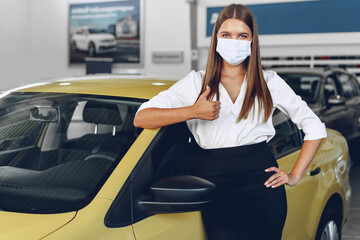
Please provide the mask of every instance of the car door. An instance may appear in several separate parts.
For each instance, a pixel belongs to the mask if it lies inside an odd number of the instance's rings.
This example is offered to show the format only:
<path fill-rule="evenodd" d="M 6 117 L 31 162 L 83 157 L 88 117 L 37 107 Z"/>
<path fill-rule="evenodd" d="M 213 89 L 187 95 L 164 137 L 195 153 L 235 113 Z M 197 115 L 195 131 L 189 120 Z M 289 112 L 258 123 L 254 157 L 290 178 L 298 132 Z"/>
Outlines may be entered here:
<path fill-rule="evenodd" d="M 315 159 L 308 168 L 300 182 L 294 187 L 285 186 L 287 198 L 288 210 L 282 239 L 293 240 L 311 239 L 314 230 L 306 226 L 316 226 L 317 224 L 316 219 L 317 209 L 314 209 L 313 203 L 317 196 L 317 191 L 320 183 L 319 180 L 319 174 L 321 170 L 317 159 Z M 276 111 L 273 117 L 273 121 L 276 131 L 276 136 L 268 143 L 276 158 L 280 168 L 284 171 L 288 173 L 291 171 L 298 158 L 302 144 L 302 134 L 293 122 L 285 115 L 282 112 Z"/>
<path fill-rule="evenodd" d="M 76 44 L 77 44 L 79 49 L 82 50 L 87 50 L 88 43 L 87 38 L 87 30 L 83 29 L 81 29 L 77 31 L 77 40 Z"/>
<path fill-rule="evenodd" d="M 188 239 L 201 240 L 206 239 L 200 211 L 194 212 L 159 214 L 149 214 L 140 203 L 147 195 L 149 187 L 156 181 L 168 176 L 179 175 L 183 174 L 182 170 L 188 166 L 192 166 L 190 158 L 187 158 L 186 151 L 181 150 L 183 146 L 187 147 L 187 143 L 192 142 L 189 131 L 184 123 L 175 125 L 162 128 L 153 140 L 138 162 L 113 205 L 110 209 L 105 220 L 108 227 L 120 227 L 128 223 L 128 218 L 124 219 L 124 212 L 128 213 L 127 216 L 131 215 L 133 229 L 136 239 L 141 240 L 145 239 L 160 240 L 167 240 Z M 116 203 L 119 202 L 129 202 L 123 199 L 131 199 L 131 206 L 127 206 Z M 145 130 L 142 134 L 146 134 L 149 130 Z M 185 160 L 183 161 L 174 161 L 174 157 L 177 160 Z M 179 162 L 182 166 L 176 166 Z"/>

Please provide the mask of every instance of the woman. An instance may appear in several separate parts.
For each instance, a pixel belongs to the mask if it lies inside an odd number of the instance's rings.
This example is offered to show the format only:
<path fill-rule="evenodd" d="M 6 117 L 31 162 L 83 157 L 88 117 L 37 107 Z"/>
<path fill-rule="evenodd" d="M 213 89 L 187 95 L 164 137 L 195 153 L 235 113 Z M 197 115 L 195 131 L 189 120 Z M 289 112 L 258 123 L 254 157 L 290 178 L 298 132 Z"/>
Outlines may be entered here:
<path fill-rule="evenodd" d="M 261 66 L 257 28 L 254 17 L 249 9 L 239 4 L 231 4 L 220 13 L 213 31 L 207 66 L 205 73 L 192 71 L 167 90 L 162 92 L 140 107 L 134 121 L 135 126 L 145 128 L 155 128 L 185 121 L 200 147 L 203 158 L 203 166 L 199 171 L 199 175 L 215 183 L 217 187 L 217 194 L 212 204 L 202 212 L 204 223 L 209 239 L 280 239 L 286 217 L 287 207 L 284 185 L 295 186 L 300 180 L 316 153 L 322 138 L 326 137 L 325 126 L 308 107 L 274 71 L 262 71 Z M 266 143 L 274 136 L 275 132 L 272 122 L 272 115 L 276 107 L 290 117 L 305 133 L 304 142 L 298 160 L 290 173 L 286 173 L 280 169 Z"/>

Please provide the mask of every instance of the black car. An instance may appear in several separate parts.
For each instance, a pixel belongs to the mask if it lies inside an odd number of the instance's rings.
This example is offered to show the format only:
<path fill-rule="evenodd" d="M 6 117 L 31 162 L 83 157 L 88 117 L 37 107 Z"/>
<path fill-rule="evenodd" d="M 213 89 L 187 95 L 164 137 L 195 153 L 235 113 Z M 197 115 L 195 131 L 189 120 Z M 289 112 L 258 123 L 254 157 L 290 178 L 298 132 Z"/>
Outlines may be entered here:
<path fill-rule="evenodd" d="M 301 97 L 326 125 L 326 127 L 334 129 L 343 134 L 348 141 L 350 149 L 350 154 L 354 163 L 360 164 L 360 94 L 359 85 L 355 76 L 343 69 L 333 68 L 284 68 L 280 69 L 275 69 L 279 76 L 283 78 L 297 94 Z"/>

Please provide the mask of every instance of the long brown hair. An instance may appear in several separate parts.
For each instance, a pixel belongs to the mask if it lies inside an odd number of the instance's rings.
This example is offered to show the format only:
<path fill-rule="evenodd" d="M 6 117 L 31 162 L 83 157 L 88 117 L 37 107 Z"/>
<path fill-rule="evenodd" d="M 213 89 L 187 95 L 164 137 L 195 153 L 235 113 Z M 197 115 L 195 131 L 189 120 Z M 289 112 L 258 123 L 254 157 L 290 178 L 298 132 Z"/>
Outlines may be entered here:
<path fill-rule="evenodd" d="M 218 17 L 213 30 L 207 64 L 203 85 L 199 97 L 206 89 L 207 84 L 211 89 L 207 99 L 211 101 L 215 95 L 218 102 L 219 100 L 219 86 L 221 73 L 221 69 L 223 58 L 216 52 L 217 38 L 217 34 L 220 27 L 224 21 L 231 18 L 240 20 L 248 25 L 252 32 L 251 55 L 244 61 L 247 72 L 247 87 L 245 97 L 241 111 L 238 117 L 238 122 L 242 119 L 246 119 L 251 109 L 255 103 L 255 99 L 257 96 L 258 102 L 259 117 L 262 110 L 264 113 L 264 120 L 267 121 L 272 112 L 273 102 L 262 73 L 261 59 L 260 55 L 258 33 L 256 22 L 252 12 L 246 6 L 239 4 L 231 4 L 222 10 Z"/>

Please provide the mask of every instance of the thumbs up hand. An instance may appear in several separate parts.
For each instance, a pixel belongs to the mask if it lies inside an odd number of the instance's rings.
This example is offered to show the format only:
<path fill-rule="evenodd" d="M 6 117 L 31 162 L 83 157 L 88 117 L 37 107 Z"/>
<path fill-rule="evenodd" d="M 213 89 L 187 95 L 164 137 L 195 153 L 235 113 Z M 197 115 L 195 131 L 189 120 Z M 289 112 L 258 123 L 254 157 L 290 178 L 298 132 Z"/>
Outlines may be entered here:
<path fill-rule="evenodd" d="M 210 92 L 210 88 L 211 87 L 207 86 L 205 91 L 200 95 L 198 100 L 197 101 L 193 106 L 194 108 L 195 118 L 199 119 L 208 120 L 213 120 L 218 119 L 221 106 L 220 107 L 221 103 L 218 101 L 208 101 L 207 98 Z"/>

